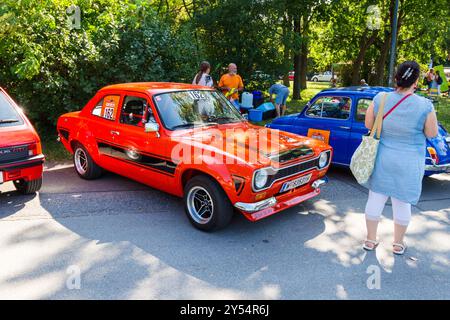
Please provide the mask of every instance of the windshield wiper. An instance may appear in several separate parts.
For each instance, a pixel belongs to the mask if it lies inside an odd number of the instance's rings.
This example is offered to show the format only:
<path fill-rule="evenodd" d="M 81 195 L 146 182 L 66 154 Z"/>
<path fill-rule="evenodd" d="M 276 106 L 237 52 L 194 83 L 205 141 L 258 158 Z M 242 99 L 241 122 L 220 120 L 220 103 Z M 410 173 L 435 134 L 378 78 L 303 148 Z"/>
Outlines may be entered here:
<path fill-rule="evenodd" d="M 240 121 L 240 120 L 233 117 L 227 116 L 222 116 L 216 117 L 218 116 L 212 116 L 208 117 L 208 119 L 209 123 L 210 121 L 214 121 L 215 122 L 223 120 L 223 121 L 232 120 L 234 120 L 230 122 L 235 122 Z"/>
<path fill-rule="evenodd" d="M 11 123 L 15 123 L 20 121 L 16 119 L 2 119 L 4 120 L 0 120 L 0 124 Z"/>
<path fill-rule="evenodd" d="M 211 126 L 216 125 L 219 123 L 211 122 L 203 123 L 199 122 L 201 123 L 190 123 L 180 124 L 172 127 L 171 130 L 186 128 L 191 128 L 196 126 L 198 127 Z"/>

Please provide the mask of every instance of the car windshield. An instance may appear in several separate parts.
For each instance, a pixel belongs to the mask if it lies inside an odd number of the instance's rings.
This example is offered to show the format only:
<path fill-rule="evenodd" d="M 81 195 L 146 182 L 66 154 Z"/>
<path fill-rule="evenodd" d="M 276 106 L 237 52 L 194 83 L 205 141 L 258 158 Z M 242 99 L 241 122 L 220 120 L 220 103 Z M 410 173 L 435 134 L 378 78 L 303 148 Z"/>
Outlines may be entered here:
<path fill-rule="evenodd" d="M 23 121 L 18 113 L 8 99 L 4 93 L 0 91 L 0 127 L 17 125 L 23 123 Z"/>
<path fill-rule="evenodd" d="M 165 127 L 170 130 L 183 129 L 190 128 L 196 126 L 204 126 L 229 123 L 240 122 L 244 120 L 239 111 L 220 93 L 216 91 L 201 91 L 194 90 L 190 91 L 178 91 L 155 95 L 154 100 L 160 116 Z"/>

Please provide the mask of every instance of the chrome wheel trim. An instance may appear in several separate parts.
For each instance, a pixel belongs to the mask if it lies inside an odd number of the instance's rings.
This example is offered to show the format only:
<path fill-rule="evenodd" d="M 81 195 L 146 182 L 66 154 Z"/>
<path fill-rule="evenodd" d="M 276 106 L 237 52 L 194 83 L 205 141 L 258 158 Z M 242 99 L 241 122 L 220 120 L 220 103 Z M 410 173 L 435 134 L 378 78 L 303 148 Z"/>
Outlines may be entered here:
<path fill-rule="evenodd" d="M 74 157 L 76 170 L 82 175 L 86 174 L 88 167 L 87 155 L 85 151 L 83 149 L 79 148 L 75 151 Z"/>
<path fill-rule="evenodd" d="M 214 204 L 211 196 L 209 192 L 204 188 L 199 186 L 195 186 L 189 190 L 187 197 L 187 207 L 190 215 L 195 222 L 201 224 L 206 224 L 211 221 L 214 213 Z"/>

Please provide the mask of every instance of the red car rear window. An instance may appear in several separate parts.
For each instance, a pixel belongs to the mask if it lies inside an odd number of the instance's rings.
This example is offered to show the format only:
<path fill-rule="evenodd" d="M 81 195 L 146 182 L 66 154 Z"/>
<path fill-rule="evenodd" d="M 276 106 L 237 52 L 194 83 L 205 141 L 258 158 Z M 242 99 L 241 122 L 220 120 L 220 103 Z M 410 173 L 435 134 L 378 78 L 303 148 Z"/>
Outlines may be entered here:
<path fill-rule="evenodd" d="M 19 125 L 23 124 L 23 120 L 17 111 L 14 107 L 10 102 L 4 93 L 0 91 L 0 127 L 11 126 Z"/>

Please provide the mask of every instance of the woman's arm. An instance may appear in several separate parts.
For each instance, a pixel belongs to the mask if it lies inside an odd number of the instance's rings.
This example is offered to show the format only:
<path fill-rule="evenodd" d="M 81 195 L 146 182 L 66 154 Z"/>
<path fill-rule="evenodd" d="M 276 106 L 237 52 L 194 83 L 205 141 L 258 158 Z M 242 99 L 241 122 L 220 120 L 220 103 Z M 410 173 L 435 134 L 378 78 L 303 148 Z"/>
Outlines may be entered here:
<path fill-rule="evenodd" d="M 374 109 L 374 103 L 372 102 L 370 106 L 368 108 L 366 112 L 365 119 L 365 125 L 367 129 L 371 130 L 373 126 L 375 120 Z"/>
<path fill-rule="evenodd" d="M 438 134 L 438 123 L 436 114 L 434 110 L 428 114 L 425 124 L 424 129 L 424 133 L 427 138 L 432 138 L 437 136 Z"/>

